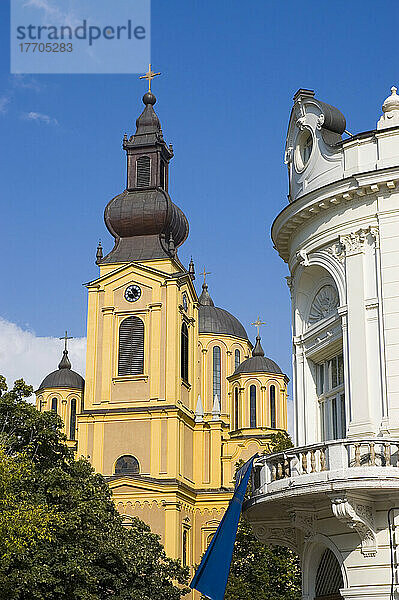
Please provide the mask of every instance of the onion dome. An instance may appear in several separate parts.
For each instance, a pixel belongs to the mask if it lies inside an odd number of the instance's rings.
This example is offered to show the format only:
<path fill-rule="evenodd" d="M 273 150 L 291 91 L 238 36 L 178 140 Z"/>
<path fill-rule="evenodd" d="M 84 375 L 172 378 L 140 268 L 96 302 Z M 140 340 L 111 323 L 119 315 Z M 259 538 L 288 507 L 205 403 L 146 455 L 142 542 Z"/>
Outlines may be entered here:
<path fill-rule="evenodd" d="M 397 89 L 394 85 L 391 88 L 391 95 L 386 98 L 382 106 L 383 114 L 379 120 L 377 124 L 377 129 L 382 129 L 397 126 L 399 125 L 399 97 L 397 93 Z"/>
<path fill-rule="evenodd" d="M 167 145 L 163 137 L 160 121 L 153 108 L 156 98 L 150 91 L 143 96 L 145 107 L 136 122 L 136 132 L 128 139 L 126 133 L 123 142 L 123 147 L 127 154 L 127 186 L 125 190 L 110 201 L 106 207 L 104 217 L 106 226 L 115 239 L 114 248 L 107 256 L 98 260 L 98 264 L 115 263 L 175 257 L 176 250 L 187 238 L 189 229 L 188 222 L 184 214 L 172 201 L 168 193 L 169 162 L 173 156 L 172 147 Z"/>
<path fill-rule="evenodd" d="M 280 367 L 272 360 L 266 357 L 265 357 L 263 349 L 260 342 L 261 339 L 259 334 L 256 339 L 256 343 L 253 349 L 251 357 L 245 360 L 238 366 L 233 375 L 248 373 L 271 373 L 282 374 Z"/>
<path fill-rule="evenodd" d="M 199 333 L 208 333 L 229 335 L 248 340 L 247 334 L 243 326 L 238 319 L 225 310 L 214 306 L 214 303 L 208 291 L 208 286 L 205 282 L 202 286 L 202 292 L 199 298 Z"/>
<path fill-rule="evenodd" d="M 68 357 L 68 351 L 64 349 L 62 358 L 58 366 L 58 370 L 55 371 L 46 376 L 40 385 L 37 391 L 39 391 L 48 388 L 66 388 L 78 390 L 83 390 L 84 388 L 85 382 L 81 375 L 75 372 L 71 368 L 71 363 Z"/>

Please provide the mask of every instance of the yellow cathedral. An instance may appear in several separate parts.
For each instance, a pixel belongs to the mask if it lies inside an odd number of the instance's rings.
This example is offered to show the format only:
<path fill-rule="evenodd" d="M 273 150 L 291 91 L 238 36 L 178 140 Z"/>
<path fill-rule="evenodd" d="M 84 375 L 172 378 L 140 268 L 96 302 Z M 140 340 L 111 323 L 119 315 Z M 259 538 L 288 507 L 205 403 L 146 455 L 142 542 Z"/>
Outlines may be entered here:
<path fill-rule="evenodd" d="M 124 191 L 109 202 L 105 209 L 105 224 L 116 242 L 110 253 L 104 257 L 100 244 L 97 251 L 98 278 L 87 284 L 88 296 L 86 379 L 73 371 L 68 357 L 67 342 L 58 369 L 45 377 L 36 393 L 38 410 L 56 410 L 65 423 L 65 433 L 77 456 L 86 456 L 96 471 L 105 476 L 112 490 L 114 500 L 127 526 L 134 515 L 148 523 L 160 537 L 168 555 L 190 566 L 198 563 L 218 525 L 232 495 L 236 463 L 269 448 L 271 434 L 287 428 L 287 377 L 273 360 L 265 357 L 259 334 L 253 347 L 242 324 L 227 311 L 214 305 L 204 277 L 201 294 L 197 296 L 193 261 L 186 270 L 178 258 L 177 249 L 187 239 L 189 227 L 185 215 L 171 200 L 169 193 L 169 163 L 173 156 L 172 147 L 165 142 L 159 120 L 154 110 L 156 99 L 151 90 L 142 97 L 145 107 L 136 122 L 136 133 L 129 138 L 125 135 L 122 145 L 127 155 L 127 185 Z"/>

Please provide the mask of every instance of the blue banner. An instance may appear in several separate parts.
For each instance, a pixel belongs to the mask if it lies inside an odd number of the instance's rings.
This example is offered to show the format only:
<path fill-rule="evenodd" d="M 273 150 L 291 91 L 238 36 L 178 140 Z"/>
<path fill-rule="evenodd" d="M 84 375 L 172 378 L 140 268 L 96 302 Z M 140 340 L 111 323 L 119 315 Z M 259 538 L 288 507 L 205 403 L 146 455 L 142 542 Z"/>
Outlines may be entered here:
<path fill-rule="evenodd" d="M 223 600 L 227 583 L 241 510 L 252 469 L 254 460 L 258 455 L 257 453 L 247 461 L 239 470 L 236 475 L 236 482 L 234 494 L 224 515 L 206 551 L 190 585 L 190 587 L 200 592 L 211 600 Z"/>

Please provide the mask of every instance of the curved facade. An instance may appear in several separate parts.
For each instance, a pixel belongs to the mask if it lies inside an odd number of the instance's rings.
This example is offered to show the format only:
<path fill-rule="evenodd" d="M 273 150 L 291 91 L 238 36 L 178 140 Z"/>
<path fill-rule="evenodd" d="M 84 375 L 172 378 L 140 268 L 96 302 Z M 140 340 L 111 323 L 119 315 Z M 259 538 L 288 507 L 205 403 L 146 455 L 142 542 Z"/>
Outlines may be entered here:
<path fill-rule="evenodd" d="M 288 166 L 290 201 L 273 223 L 272 237 L 279 254 L 288 264 L 290 275 L 287 279 L 292 299 L 295 427 L 295 449 L 260 460 L 257 465 L 260 481 L 247 505 L 247 513 L 259 538 L 265 542 L 287 545 L 300 554 L 303 572 L 303 598 L 311 600 L 328 592 L 329 597 L 352 599 L 389 599 L 396 585 L 399 571 L 393 534 L 399 518 L 395 498 L 399 490 L 398 460 L 399 408 L 399 186 L 399 101 L 394 87 L 383 107 L 383 114 L 374 130 L 341 139 L 345 124 L 339 114 L 314 98 L 313 92 L 301 89 L 295 96 L 288 132 L 285 159 Z M 321 574 L 326 563 L 331 567 L 327 576 Z M 340 126 L 331 126 L 331 119 Z"/>

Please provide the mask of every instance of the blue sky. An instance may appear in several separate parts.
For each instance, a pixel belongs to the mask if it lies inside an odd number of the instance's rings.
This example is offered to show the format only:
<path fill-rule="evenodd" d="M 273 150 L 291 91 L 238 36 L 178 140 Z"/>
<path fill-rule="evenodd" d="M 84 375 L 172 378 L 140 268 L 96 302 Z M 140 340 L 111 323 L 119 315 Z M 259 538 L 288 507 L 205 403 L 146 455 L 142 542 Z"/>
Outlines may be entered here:
<path fill-rule="evenodd" d="M 265 351 L 290 375 L 290 309 L 286 266 L 273 249 L 270 237 L 271 222 L 287 202 L 287 177 L 282 155 L 293 93 L 300 87 L 315 89 L 317 97 L 338 107 L 346 116 L 348 129 L 353 133 L 374 128 L 391 85 L 399 83 L 397 43 L 398 3 L 389 0 L 380 7 L 370 0 L 285 2 L 222 0 L 152 0 L 152 61 L 154 69 L 163 73 L 152 85 L 158 100 L 156 107 L 167 141 L 174 144 L 175 157 L 171 165 L 170 197 L 182 208 L 190 221 L 190 236 L 178 254 L 185 265 L 192 254 L 198 271 L 207 266 L 211 294 L 216 304 L 238 316 L 253 339 L 255 330 L 250 324 L 259 314 L 267 323 L 262 332 Z M 125 188 L 125 157 L 120 145 L 124 132 L 133 133 L 146 84 L 133 75 L 45 75 L 14 77 L 9 74 L 9 2 L 0 1 L 1 52 L 0 57 L 1 220 L 2 290 L 0 296 L 0 317 L 39 336 L 60 336 L 66 328 L 77 338 L 86 334 L 86 291 L 82 284 L 96 277 L 95 250 L 100 237 L 107 252 L 113 244 L 102 220 L 106 202 Z"/>

